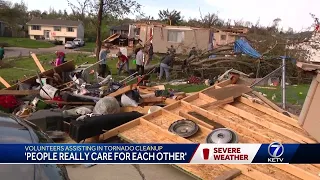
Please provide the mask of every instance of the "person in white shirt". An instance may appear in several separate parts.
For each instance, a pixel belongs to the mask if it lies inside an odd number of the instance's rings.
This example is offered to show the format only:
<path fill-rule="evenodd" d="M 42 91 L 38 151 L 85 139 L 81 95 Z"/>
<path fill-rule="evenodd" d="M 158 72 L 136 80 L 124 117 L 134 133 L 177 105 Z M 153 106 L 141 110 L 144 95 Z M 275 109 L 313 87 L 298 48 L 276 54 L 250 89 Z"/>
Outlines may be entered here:
<path fill-rule="evenodd" d="M 145 74 L 144 73 L 144 57 L 142 48 L 140 48 L 136 51 L 138 51 L 136 55 L 136 71 L 141 75 Z"/>

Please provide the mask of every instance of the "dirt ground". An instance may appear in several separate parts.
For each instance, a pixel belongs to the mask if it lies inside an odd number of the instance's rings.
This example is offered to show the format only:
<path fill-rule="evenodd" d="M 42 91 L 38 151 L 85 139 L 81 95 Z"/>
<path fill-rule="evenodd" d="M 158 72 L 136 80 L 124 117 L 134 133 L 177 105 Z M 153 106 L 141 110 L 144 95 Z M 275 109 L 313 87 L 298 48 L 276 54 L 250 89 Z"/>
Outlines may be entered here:
<path fill-rule="evenodd" d="M 125 164 L 123 165 L 97 165 L 87 168 L 82 165 L 67 165 L 68 174 L 71 180 L 130 180 L 187 180 L 193 180 L 195 179 L 188 175 L 169 165 L 151 165 L 147 164 L 143 165 L 130 165 Z"/>

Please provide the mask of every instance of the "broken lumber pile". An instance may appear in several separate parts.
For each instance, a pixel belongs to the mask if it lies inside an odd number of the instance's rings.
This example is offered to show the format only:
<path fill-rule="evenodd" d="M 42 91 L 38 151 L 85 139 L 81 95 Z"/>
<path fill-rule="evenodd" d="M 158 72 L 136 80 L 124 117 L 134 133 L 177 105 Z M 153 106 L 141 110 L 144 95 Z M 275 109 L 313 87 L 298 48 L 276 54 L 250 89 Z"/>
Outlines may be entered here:
<path fill-rule="evenodd" d="M 239 143 L 270 143 L 275 141 L 283 143 L 318 143 L 306 131 L 301 128 L 296 119 L 287 116 L 263 105 L 253 102 L 246 98 L 236 95 L 234 99 L 231 93 L 229 99 L 217 100 L 218 92 L 223 93 L 223 88 L 236 87 L 230 84 L 230 79 L 221 83 L 194 94 L 153 113 L 145 115 L 131 122 L 118 127 L 107 132 L 100 136 L 101 139 L 118 135 L 119 137 L 133 143 L 206 143 L 206 137 L 214 129 L 221 127 L 225 127 L 233 130 L 239 136 Z M 230 179 L 235 177 L 238 179 L 280 179 L 320 179 L 318 175 L 320 168 L 319 166 L 310 164 L 306 165 L 243 165 L 239 164 L 211 165 L 201 165 L 191 164 L 189 165 L 174 165 L 178 168 L 185 172 L 202 179 Z M 168 131 L 169 125 L 176 121 L 185 118 L 190 119 L 197 123 L 200 129 L 196 134 L 188 138 L 183 138 Z M 214 94 L 213 98 L 208 92 Z M 241 171 L 240 175 L 237 173 Z"/>

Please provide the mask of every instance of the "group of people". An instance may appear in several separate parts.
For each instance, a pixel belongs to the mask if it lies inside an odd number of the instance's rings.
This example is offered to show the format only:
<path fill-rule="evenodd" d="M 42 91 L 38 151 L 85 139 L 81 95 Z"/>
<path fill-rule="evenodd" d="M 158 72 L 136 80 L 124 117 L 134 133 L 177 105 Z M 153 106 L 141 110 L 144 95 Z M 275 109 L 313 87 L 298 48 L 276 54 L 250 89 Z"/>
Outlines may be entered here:
<path fill-rule="evenodd" d="M 125 55 L 120 51 L 117 54 L 118 60 L 117 64 L 118 74 L 119 76 L 124 69 L 130 76 L 131 73 L 129 67 L 129 60 L 131 60 L 135 63 L 136 67 L 136 70 L 140 76 L 144 74 L 144 67 L 149 64 L 152 60 L 153 56 L 153 47 L 151 42 L 148 49 L 141 47 L 140 46 L 135 48 L 134 52 L 130 55 L 128 57 Z M 102 46 L 102 47 L 99 54 L 99 62 L 100 60 L 99 69 L 99 76 L 104 77 L 108 74 L 110 74 L 110 70 L 107 64 L 108 54 L 109 52 L 110 54 L 110 49 L 108 45 L 104 45 L 106 46 Z M 144 54 L 148 54 L 148 58 L 146 59 Z"/>
<path fill-rule="evenodd" d="M 136 47 L 132 54 L 127 57 L 128 56 L 124 55 L 120 50 L 117 54 L 118 60 L 117 65 L 118 71 L 118 75 L 120 75 L 122 71 L 123 70 L 124 70 L 130 75 L 131 73 L 129 67 L 129 60 L 131 60 L 135 63 L 136 67 L 136 72 L 138 72 L 138 75 L 144 75 L 145 71 L 145 66 L 146 66 L 152 61 L 154 52 L 153 51 L 153 46 L 151 42 L 148 47 L 149 48 L 147 48 L 140 46 Z M 170 70 L 173 64 L 173 63 L 175 56 L 176 51 L 174 47 L 172 45 L 168 50 L 167 54 L 161 59 L 160 66 L 160 70 L 158 78 L 160 81 L 162 78 L 164 74 L 168 82 L 170 79 Z M 99 66 L 99 76 L 104 77 L 106 77 L 106 74 L 110 74 L 110 71 L 107 62 L 108 53 L 110 53 L 110 51 L 109 46 L 102 46 L 102 48 L 99 54 L 100 65 Z M 146 58 L 146 54 L 148 54 L 148 58 Z"/>

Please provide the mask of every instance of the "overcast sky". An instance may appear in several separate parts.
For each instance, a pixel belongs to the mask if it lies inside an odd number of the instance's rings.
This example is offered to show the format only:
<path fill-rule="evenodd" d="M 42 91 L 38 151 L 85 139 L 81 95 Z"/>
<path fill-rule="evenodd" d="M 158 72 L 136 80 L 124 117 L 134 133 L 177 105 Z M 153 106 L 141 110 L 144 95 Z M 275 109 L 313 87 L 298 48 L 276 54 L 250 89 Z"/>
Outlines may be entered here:
<path fill-rule="evenodd" d="M 312 25 L 313 21 L 310 15 L 311 12 L 317 16 L 320 15 L 319 9 L 320 5 L 320 0 L 246 0 L 160 0 L 136 0 L 143 6 L 142 10 L 145 14 L 157 18 L 159 10 L 167 9 L 171 10 L 175 9 L 181 11 L 181 15 L 186 19 L 193 18 L 200 18 L 199 7 L 203 15 L 209 12 L 212 13 L 218 13 L 219 17 L 226 20 L 228 19 L 249 21 L 255 24 L 259 18 L 260 20 L 260 24 L 267 26 L 271 24 L 274 19 L 279 18 L 281 19 L 280 25 L 286 29 L 291 26 L 295 31 L 299 31 Z M 47 10 L 51 7 L 57 10 L 60 9 L 70 11 L 66 0 L 23 0 L 27 3 L 29 10 L 39 9 L 40 10 Z M 20 0 L 10 0 L 14 2 L 20 2 Z M 76 0 L 72 0 L 70 1 L 76 2 Z M 135 15 L 131 15 L 131 17 L 135 17 Z"/>

